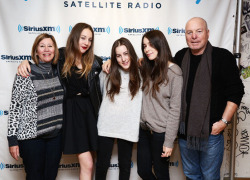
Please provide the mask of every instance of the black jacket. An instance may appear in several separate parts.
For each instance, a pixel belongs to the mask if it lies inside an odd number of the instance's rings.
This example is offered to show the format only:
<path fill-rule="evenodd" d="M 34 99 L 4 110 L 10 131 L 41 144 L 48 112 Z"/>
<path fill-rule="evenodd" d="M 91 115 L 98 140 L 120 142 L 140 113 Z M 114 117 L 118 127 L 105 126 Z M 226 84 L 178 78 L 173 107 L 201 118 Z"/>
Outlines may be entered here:
<path fill-rule="evenodd" d="M 239 106 L 242 98 L 244 94 L 244 86 L 240 78 L 239 71 L 236 64 L 236 60 L 232 54 L 232 53 L 225 49 L 216 47 L 213 47 L 212 56 L 212 77 L 211 81 L 212 85 L 211 93 L 210 126 L 209 128 L 211 133 L 212 125 L 221 119 L 226 106 L 228 101 L 235 103 Z M 176 53 L 174 60 L 176 64 L 178 64 L 181 68 L 182 61 L 186 51 L 188 50 L 185 48 Z"/>
<path fill-rule="evenodd" d="M 96 55 L 93 63 L 92 68 L 89 74 L 88 75 L 88 81 L 90 97 L 92 104 L 93 105 L 96 117 L 98 116 L 98 114 L 102 99 L 102 96 L 100 88 L 99 73 L 101 72 L 102 68 L 102 59 L 99 57 L 97 56 Z M 57 71 L 61 73 L 65 60 L 65 52 L 64 54 L 65 49 L 64 47 L 59 49 L 59 60 L 57 66 Z M 64 102 L 67 98 L 66 82 L 63 80 L 61 76 L 59 76 L 59 78 L 64 89 Z M 66 112 L 65 110 L 64 108 L 64 112 Z M 65 106 L 64 107 L 65 109 Z"/>

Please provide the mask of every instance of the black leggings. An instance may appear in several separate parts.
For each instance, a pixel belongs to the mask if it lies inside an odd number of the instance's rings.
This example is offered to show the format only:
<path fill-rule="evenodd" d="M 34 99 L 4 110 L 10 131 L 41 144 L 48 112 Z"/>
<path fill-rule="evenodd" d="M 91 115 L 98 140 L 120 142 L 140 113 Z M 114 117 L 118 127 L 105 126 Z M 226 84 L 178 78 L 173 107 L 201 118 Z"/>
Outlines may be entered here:
<path fill-rule="evenodd" d="M 98 139 L 97 164 L 96 162 L 96 175 L 95 173 L 96 180 L 104 180 L 106 179 L 107 171 L 110 165 L 110 161 L 115 138 L 111 138 L 107 137 L 99 136 Z M 133 142 L 128 141 L 121 139 L 117 139 L 118 151 L 119 170 L 120 170 L 119 176 L 119 180 L 129 180 L 131 167 L 131 161 L 133 145 Z"/>
<path fill-rule="evenodd" d="M 139 136 L 139 140 L 137 144 L 137 170 L 140 177 L 144 180 L 168 180 L 170 179 L 169 174 L 169 162 L 170 158 L 168 157 L 161 157 L 161 154 L 163 150 L 163 145 L 165 137 L 165 133 L 159 133 L 147 131 L 140 128 Z M 154 174 L 152 170 L 152 169 L 154 169 Z"/>

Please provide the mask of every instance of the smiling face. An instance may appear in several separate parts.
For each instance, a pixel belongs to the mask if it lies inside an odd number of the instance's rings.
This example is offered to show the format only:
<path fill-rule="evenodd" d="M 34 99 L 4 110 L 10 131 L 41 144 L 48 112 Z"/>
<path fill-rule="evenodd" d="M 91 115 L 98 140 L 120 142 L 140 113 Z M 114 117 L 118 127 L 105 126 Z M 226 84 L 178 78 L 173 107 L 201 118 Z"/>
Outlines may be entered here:
<path fill-rule="evenodd" d="M 149 40 L 145 37 L 143 39 L 143 44 L 144 52 L 148 58 L 150 60 L 154 60 L 156 59 L 158 55 L 158 51 L 153 47 Z"/>
<path fill-rule="evenodd" d="M 55 55 L 55 47 L 53 41 L 52 42 L 51 38 L 46 38 L 42 40 L 41 40 L 37 47 L 36 51 L 36 55 L 38 56 L 40 61 L 45 62 L 51 62 L 53 59 Z"/>
<path fill-rule="evenodd" d="M 87 28 L 85 28 L 81 33 L 79 40 L 79 49 L 82 54 L 83 54 L 91 47 L 92 43 L 93 35 L 91 31 Z"/>
<path fill-rule="evenodd" d="M 203 19 L 199 18 L 192 18 L 192 19 L 188 21 L 186 25 L 185 32 L 186 40 L 187 44 L 191 50 L 192 54 L 195 55 L 199 55 L 203 54 L 207 44 L 209 36 L 209 31 L 207 28 L 206 22 Z"/>
<path fill-rule="evenodd" d="M 121 46 L 116 47 L 115 51 L 116 55 L 116 59 L 118 63 L 123 70 L 128 71 L 130 67 L 131 61 L 131 59 L 128 51 L 126 46 L 125 45 L 121 45 Z"/>

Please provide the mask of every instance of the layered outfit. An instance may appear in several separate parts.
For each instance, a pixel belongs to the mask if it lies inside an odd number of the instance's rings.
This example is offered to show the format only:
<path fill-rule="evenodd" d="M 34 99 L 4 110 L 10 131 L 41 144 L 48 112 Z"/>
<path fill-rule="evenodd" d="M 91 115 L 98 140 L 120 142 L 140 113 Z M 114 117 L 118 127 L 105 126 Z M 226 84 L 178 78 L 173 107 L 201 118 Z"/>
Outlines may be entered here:
<path fill-rule="evenodd" d="M 156 92 L 156 98 L 153 97 L 151 91 L 148 93 L 143 92 L 143 96 L 140 129 L 139 137 L 139 141 L 137 147 L 137 157 L 138 173 L 142 179 L 169 179 L 169 172 L 168 168 L 169 164 L 169 158 L 160 158 L 163 151 L 163 146 L 170 148 L 173 148 L 173 144 L 177 134 L 180 118 L 181 100 L 182 80 L 183 82 L 181 69 L 175 64 L 171 64 L 168 69 L 168 81 L 163 83 L 159 87 L 159 91 Z M 149 90 L 152 88 L 152 82 L 150 82 Z M 154 174 L 152 171 L 152 166 L 154 169 Z"/>
<path fill-rule="evenodd" d="M 238 106 L 244 93 L 244 88 L 239 76 L 239 71 L 237 67 L 235 58 L 233 56 L 228 50 L 216 47 L 213 47 L 208 41 L 204 54 L 196 56 L 191 53 L 190 49 L 185 48 L 176 53 L 175 59 L 176 63 L 182 68 L 183 74 L 183 83 L 181 121 L 179 131 L 179 142 L 184 172 L 187 177 L 191 179 L 220 179 L 220 169 L 223 159 L 224 143 L 223 132 L 217 135 L 211 135 L 212 127 L 214 123 L 221 120 L 223 113 L 228 102 L 232 102 Z"/>
<path fill-rule="evenodd" d="M 65 100 L 64 105 L 65 118 L 63 126 L 63 154 L 77 154 L 89 151 L 97 151 L 97 117 L 99 109 L 101 102 L 101 94 L 99 82 L 99 74 L 101 70 L 102 59 L 96 56 L 95 57 L 91 70 L 86 79 L 85 75 L 81 77 L 77 72 L 79 69 L 76 67 L 72 67 L 71 71 L 71 75 L 66 78 L 62 78 L 62 80 L 65 92 Z M 60 48 L 59 68 L 60 72 L 62 68 L 65 61 L 64 48 Z"/>
<path fill-rule="evenodd" d="M 117 138 L 119 167 L 120 171 L 119 178 L 120 180 L 124 179 L 128 180 L 130 175 L 132 153 L 133 143 L 138 141 L 139 129 L 140 114 L 141 110 L 142 92 L 140 88 L 136 95 L 132 98 L 129 88 L 129 79 L 130 81 L 129 72 L 124 71 L 120 69 L 121 82 L 119 94 L 115 94 L 113 103 L 107 94 L 106 86 L 108 82 L 108 74 L 101 72 L 100 75 L 100 79 L 101 89 L 103 96 L 103 100 L 100 108 L 98 120 L 98 142 L 99 148 L 97 152 L 96 175 L 96 180 L 105 179 L 110 163 L 114 141 Z M 111 87 L 108 85 L 108 89 Z"/>
<path fill-rule="evenodd" d="M 9 146 L 19 146 L 20 156 L 22 157 L 25 168 L 26 176 L 27 180 L 35 179 L 40 180 L 53 180 L 56 178 L 59 164 L 62 152 L 61 147 L 61 132 L 63 120 L 63 90 L 58 76 L 58 72 L 55 65 L 51 65 L 50 63 L 45 63 L 41 62 L 37 65 L 31 65 L 31 74 L 26 78 L 20 76 L 16 76 L 13 86 L 8 121 L 8 135 L 7 135 Z"/>

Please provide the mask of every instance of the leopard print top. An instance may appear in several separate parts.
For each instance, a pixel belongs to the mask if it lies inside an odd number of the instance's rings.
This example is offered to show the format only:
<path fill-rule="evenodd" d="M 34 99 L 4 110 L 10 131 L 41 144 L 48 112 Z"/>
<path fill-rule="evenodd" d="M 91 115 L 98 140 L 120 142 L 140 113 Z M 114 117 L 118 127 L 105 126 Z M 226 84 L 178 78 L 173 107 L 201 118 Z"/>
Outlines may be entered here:
<path fill-rule="evenodd" d="M 34 138 L 37 137 L 37 111 L 36 113 L 37 105 L 37 93 L 35 92 L 35 88 L 33 83 L 30 77 L 26 78 L 19 76 L 16 75 L 15 80 L 13 85 L 11 101 L 9 112 L 8 123 L 8 133 L 7 137 L 9 142 L 9 146 L 13 146 L 18 145 L 18 144 L 17 140 L 21 140 Z"/>

